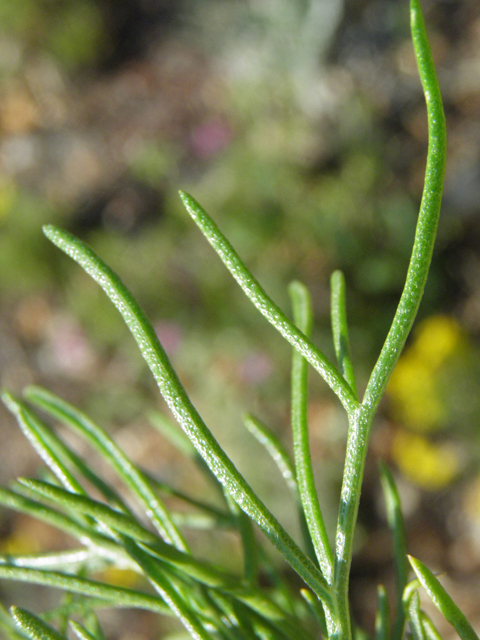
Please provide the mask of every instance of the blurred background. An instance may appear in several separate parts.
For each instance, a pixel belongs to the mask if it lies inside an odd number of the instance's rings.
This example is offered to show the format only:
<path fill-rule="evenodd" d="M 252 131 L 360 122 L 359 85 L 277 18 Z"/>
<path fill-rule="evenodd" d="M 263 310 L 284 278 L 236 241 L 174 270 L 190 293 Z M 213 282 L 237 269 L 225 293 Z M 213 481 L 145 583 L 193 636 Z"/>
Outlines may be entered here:
<path fill-rule="evenodd" d="M 164 409 L 148 371 L 120 317 L 95 283 L 43 238 L 41 224 L 55 222 L 86 240 L 125 281 L 147 312 L 199 411 L 234 461 L 284 524 L 295 533 L 294 510 L 285 498 L 285 488 L 272 463 L 242 425 L 242 413 L 252 411 L 289 445 L 289 348 L 244 297 L 180 204 L 177 189 L 189 190 L 211 214 L 274 300 L 290 314 L 287 284 L 296 277 L 307 284 L 314 300 L 316 343 L 333 359 L 329 314 L 329 276 L 335 268 L 345 271 L 354 369 L 362 392 L 386 334 L 404 282 L 422 189 L 427 143 L 425 108 L 410 41 L 407 0 L 35 0 L 0 0 L 0 386 L 18 394 L 26 384 L 41 383 L 78 405 L 111 430 L 134 459 L 178 489 L 192 490 L 191 470 L 171 445 L 150 427 L 144 413 L 153 407 Z M 405 509 L 411 553 L 445 576 L 445 585 L 479 629 L 480 548 L 480 4 L 474 0 L 425 0 L 423 4 L 445 103 L 449 138 L 445 198 L 432 270 L 415 329 L 391 381 L 374 430 L 365 481 L 352 583 L 352 599 L 358 619 L 371 629 L 378 580 L 392 587 L 392 554 L 375 460 L 385 459 L 395 472 Z M 319 378 L 311 374 L 310 441 L 328 528 L 334 529 L 347 426 L 341 407 Z M 0 481 L 37 473 L 42 466 L 3 406 L 0 415 Z M 1 552 L 59 548 L 65 541 L 27 518 L 1 511 L 0 544 Z M 108 638 L 155 639 L 164 628 L 148 614 L 124 618 L 105 615 Z M 221 562 L 235 557 L 236 540 L 199 535 L 198 551 Z M 33 606 L 23 585 L 1 584 L 1 601 Z M 44 590 L 34 596 L 39 611 L 55 596 Z M 455 637 L 448 628 L 440 627 L 445 638 Z"/>

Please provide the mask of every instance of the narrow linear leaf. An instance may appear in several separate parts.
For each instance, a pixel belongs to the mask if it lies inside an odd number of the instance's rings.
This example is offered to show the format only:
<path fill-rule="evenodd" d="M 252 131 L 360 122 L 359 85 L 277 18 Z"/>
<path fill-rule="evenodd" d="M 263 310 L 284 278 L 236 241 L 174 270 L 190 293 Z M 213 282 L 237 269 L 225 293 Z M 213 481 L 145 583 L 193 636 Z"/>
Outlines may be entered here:
<path fill-rule="evenodd" d="M 270 431 L 262 422 L 250 414 L 247 414 L 244 418 L 244 424 L 250 432 L 266 449 L 278 467 L 293 496 L 299 512 L 299 521 L 305 548 L 309 557 L 315 559 L 315 550 L 312 543 L 302 504 L 301 498 L 296 478 L 295 463 L 293 462 L 277 436 Z"/>
<path fill-rule="evenodd" d="M 427 640 L 442 640 L 442 638 L 432 621 L 427 614 L 423 611 L 421 611 L 421 619 L 426 639 Z"/>
<path fill-rule="evenodd" d="M 379 585 L 377 589 L 377 609 L 375 621 L 375 640 L 390 640 L 390 634 L 389 602 L 387 594 L 383 585 Z"/>
<path fill-rule="evenodd" d="M 24 497 L 12 491 L 0 487 L 0 504 L 38 519 L 59 529 L 79 540 L 83 544 L 94 549 L 99 554 L 116 561 L 125 562 L 126 559 L 121 549 L 112 541 L 102 534 L 84 526 L 76 522 L 69 517 L 47 506 Z"/>
<path fill-rule="evenodd" d="M 239 506 L 226 490 L 225 492 L 226 502 L 231 514 L 232 519 L 235 523 L 235 527 L 240 534 L 243 549 L 244 571 L 244 576 L 246 581 L 250 588 L 254 588 L 257 584 L 259 571 L 258 548 L 252 521 L 243 510 Z"/>
<path fill-rule="evenodd" d="M 106 640 L 105 634 L 104 634 L 97 615 L 94 610 L 90 610 L 85 613 L 83 617 L 85 624 L 86 629 L 94 636 L 95 640 Z"/>
<path fill-rule="evenodd" d="M 67 640 L 66 636 L 65 636 L 46 623 L 40 618 L 27 610 L 13 606 L 11 609 L 11 613 L 12 617 L 19 628 L 26 636 L 32 640 Z"/>
<path fill-rule="evenodd" d="M 404 591 L 408 581 L 409 567 L 407 555 L 407 546 L 406 535 L 400 499 L 394 478 L 387 466 L 380 461 L 379 465 L 381 485 L 385 501 L 387 518 L 388 525 L 392 533 L 394 546 L 394 555 L 396 575 L 396 604 L 395 619 L 392 634 L 392 640 L 402 640 L 404 632 L 405 616 L 402 600 Z"/>
<path fill-rule="evenodd" d="M 116 508 L 126 513 L 130 513 L 129 509 L 119 494 L 101 478 L 76 454 L 67 446 L 63 440 L 42 421 L 38 419 L 37 429 L 41 435 L 42 439 L 49 448 L 59 459 L 69 463 L 88 481 Z"/>
<path fill-rule="evenodd" d="M 92 563 L 98 563 L 98 556 L 91 549 L 77 549 L 59 552 L 17 555 L 5 554 L 0 554 L 0 564 L 5 564 L 14 565 L 18 567 L 33 568 L 44 570 L 51 570 L 69 567 L 73 573 L 81 567 L 86 566 Z"/>
<path fill-rule="evenodd" d="M 291 407 L 291 416 L 296 478 L 303 510 L 314 549 L 323 574 L 328 582 L 332 580 L 334 563 L 333 556 L 318 498 L 310 453 L 308 421 L 308 362 L 295 350 L 292 357 L 291 386 L 292 390 Z M 313 317 L 309 292 L 305 286 L 299 282 L 293 282 L 289 288 L 292 304 L 295 323 L 305 335 L 309 336 L 311 332 L 313 323 Z"/>
<path fill-rule="evenodd" d="M 403 291 L 390 329 L 367 386 L 363 402 L 370 407 L 372 412 L 378 407 L 389 378 L 396 364 L 415 319 L 423 294 L 429 270 L 437 229 L 443 191 L 446 156 L 446 127 L 442 100 L 419 0 L 411 0 L 410 5 L 411 30 L 418 69 L 426 101 L 428 124 L 428 148 L 424 187 L 415 235 L 414 244 Z"/>
<path fill-rule="evenodd" d="M 4 399 L 10 405 L 14 412 L 23 409 L 26 415 L 34 418 L 27 427 L 34 429 L 34 433 L 55 457 L 58 460 L 68 463 L 72 466 L 87 480 L 98 489 L 103 496 L 117 508 L 125 512 L 129 512 L 128 508 L 117 492 L 100 478 L 88 465 L 67 446 L 59 436 L 22 402 L 15 398 L 10 394 L 6 393 Z"/>
<path fill-rule="evenodd" d="M 2 397 L 3 401 L 15 416 L 20 427 L 33 447 L 58 480 L 68 489 L 73 492 L 84 494 L 85 492 L 82 486 L 70 472 L 56 454 L 48 445 L 45 438 L 45 434 L 49 429 L 23 402 L 19 401 L 7 392 L 3 392 Z"/>
<path fill-rule="evenodd" d="M 157 537 L 152 534 L 139 525 L 128 516 L 122 513 L 117 513 L 108 507 L 92 500 L 88 497 L 75 495 L 44 482 L 24 480 L 19 482 L 26 488 L 62 506 L 84 512 L 93 516 L 100 522 L 118 531 L 122 531 L 137 540 L 156 545 L 158 541 Z M 158 575 L 158 569 L 155 569 L 155 586 L 162 585 L 163 590 L 161 594 L 173 609 L 174 613 L 190 628 L 195 629 L 196 621 L 189 618 L 189 609 L 182 608 L 183 604 L 181 597 L 170 584 L 167 577 Z M 145 560 L 148 555 L 128 538 L 121 534 L 122 545 L 130 556 L 138 563 L 138 558 L 142 561 L 140 565 L 144 571 L 146 566 L 152 571 L 155 566 L 151 560 Z M 172 547 L 173 553 L 177 550 Z M 168 546 L 164 544 L 164 548 Z"/>
<path fill-rule="evenodd" d="M 142 569 L 145 575 L 155 589 L 161 596 L 163 600 L 195 640 L 211 640 L 209 635 L 200 621 L 194 612 L 184 600 L 182 596 L 172 584 L 164 571 L 160 570 L 158 564 L 153 562 L 151 557 L 144 551 L 132 540 L 124 536 L 120 536 L 127 551 L 132 558 Z"/>
<path fill-rule="evenodd" d="M 425 634 L 422 622 L 420 607 L 420 600 L 418 592 L 414 592 L 410 600 L 408 611 L 408 620 L 410 627 L 414 640 L 426 640 Z"/>
<path fill-rule="evenodd" d="M 428 594 L 435 605 L 457 632 L 462 640 L 479 640 L 478 636 L 475 632 L 465 616 L 446 591 L 432 572 L 420 561 L 411 556 L 407 556 L 420 582 Z"/>
<path fill-rule="evenodd" d="M 257 309 L 304 358 L 313 366 L 339 398 L 346 410 L 350 413 L 355 410 L 357 404 L 349 386 L 333 365 L 326 357 L 285 315 L 281 310 L 269 297 L 244 264 L 232 246 L 206 212 L 194 198 L 185 192 L 180 191 L 180 196 L 187 210 L 206 238 L 244 292 Z"/>
<path fill-rule="evenodd" d="M 17 482 L 32 493 L 33 498 L 40 497 L 53 501 L 56 505 L 91 516 L 104 524 L 137 540 L 149 544 L 156 544 L 159 538 L 139 524 L 129 515 L 116 511 L 108 506 L 85 496 L 69 492 L 46 482 L 22 478 L 18 478 Z"/>
<path fill-rule="evenodd" d="M 390 329 L 369 380 L 359 412 L 349 414 L 349 429 L 336 538 L 336 553 L 334 589 L 337 594 L 337 610 L 343 634 L 348 637 L 350 633 L 349 580 L 353 546 L 353 536 L 355 531 L 369 439 L 374 417 L 393 369 L 399 357 L 416 316 L 426 283 L 436 235 L 444 182 L 446 149 L 446 128 L 441 96 L 421 11 L 419 0 L 411 0 L 410 7 L 411 29 L 418 69 L 426 101 L 429 139 L 424 187 L 413 247 L 404 288 Z"/>
<path fill-rule="evenodd" d="M 316 593 L 327 603 L 331 605 L 331 593 L 326 581 L 311 561 L 304 554 L 260 500 L 221 448 L 203 421 L 188 397 L 153 329 L 144 313 L 120 280 L 96 255 L 93 250 L 70 234 L 52 226 L 47 226 L 44 230 L 49 239 L 83 267 L 85 271 L 97 281 L 121 313 L 137 343 L 156 380 L 160 390 L 170 409 L 198 451 L 217 478 L 227 489 L 240 507 L 256 522 L 293 568 Z M 37 392 L 27 396 L 33 401 L 37 400 L 51 406 L 59 403 L 46 396 L 46 392 Z"/>
<path fill-rule="evenodd" d="M 97 638 L 88 631 L 81 625 L 74 621 L 70 621 L 70 626 L 80 640 L 97 640 Z"/>
<path fill-rule="evenodd" d="M 307 603 L 314 617 L 318 623 L 321 629 L 324 636 L 327 637 L 328 635 L 324 611 L 320 602 L 316 596 L 310 591 L 306 589 L 301 589 L 300 592 L 302 596 Z"/>
<path fill-rule="evenodd" d="M 164 601 L 157 596 L 153 596 L 136 590 L 119 587 L 81 577 L 60 572 L 46 571 L 4 565 L 0 567 L 0 578 L 5 579 L 42 585 L 62 589 L 62 590 L 94 597 L 103 603 L 108 603 L 110 607 L 119 608 L 128 607 L 148 610 L 158 614 L 171 615 L 170 609 Z"/>
<path fill-rule="evenodd" d="M 341 373 L 349 385 L 356 400 L 358 400 L 355 378 L 351 357 L 351 353 L 348 326 L 346 308 L 346 288 L 344 274 L 338 270 L 333 272 L 331 279 L 331 320 L 335 352 Z"/>
<path fill-rule="evenodd" d="M 152 489 L 147 479 L 106 432 L 84 414 L 71 405 L 52 393 L 38 387 L 28 387 L 25 391 L 25 395 L 31 402 L 59 420 L 66 426 L 73 429 L 88 441 L 111 465 L 144 507 L 147 515 L 163 539 L 186 551 L 187 546 L 165 505 Z"/>
<path fill-rule="evenodd" d="M 24 640 L 28 637 L 25 634 L 20 632 L 16 626 L 11 616 L 0 602 L 0 631 L 3 631 L 10 640 Z"/>
<path fill-rule="evenodd" d="M 241 625 L 238 616 L 228 598 L 216 597 L 214 593 L 206 590 L 202 590 L 199 605 L 203 610 L 208 611 L 209 620 L 214 628 L 217 635 L 223 640 L 248 640 L 252 637 L 249 635 L 250 627 L 244 615 L 245 625 Z"/>

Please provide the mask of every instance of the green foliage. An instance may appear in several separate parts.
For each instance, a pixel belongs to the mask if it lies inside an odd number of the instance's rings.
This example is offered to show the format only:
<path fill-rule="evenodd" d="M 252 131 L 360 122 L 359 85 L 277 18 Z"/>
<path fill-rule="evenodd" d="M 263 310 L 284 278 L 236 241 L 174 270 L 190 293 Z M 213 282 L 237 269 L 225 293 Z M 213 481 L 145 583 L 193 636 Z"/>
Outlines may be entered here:
<path fill-rule="evenodd" d="M 312 313 L 308 289 L 296 281 L 290 287 L 293 322 L 271 299 L 203 208 L 187 193 L 180 194 L 188 212 L 255 307 L 292 347 L 292 427 L 294 451 L 293 463 L 274 435 L 259 421 L 248 415 L 245 423 L 272 455 L 297 503 L 304 537 L 302 550 L 258 496 L 221 447 L 191 401 L 145 313 L 117 275 L 86 244 L 51 224 L 43 229 L 48 238 L 75 261 L 100 285 L 122 316 L 149 367 L 165 401 L 187 438 L 172 435 L 171 425 L 154 413 L 152 420 L 199 468 L 209 482 L 217 482 L 223 496 L 221 507 L 213 507 L 175 491 L 176 498 L 191 506 L 193 516 L 206 517 L 212 530 L 223 525 L 236 532 L 242 544 L 245 562 L 240 576 L 194 557 L 183 530 L 189 521 L 167 505 L 162 496 L 170 491 L 136 466 L 99 424 L 54 394 L 37 387 L 27 388 L 24 401 L 5 392 L 2 398 L 49 470 L 48 482 L 22 478 L 0 493 L 0 504 L 50 523 L 79 541 L 80 547 L 64 552 L 0 557 L 0 577 L 54 587 L 73 594 L 67 619 L 80 609 L 86 626 L 73 622 L 72 627 L 79 639 L 102 638 L 101 629 L 87 625 L 92 613 L 103 607 L 133 607 L 175 617 L 193 639 L 310 639 L 320 636 L 337 640 L 369 637 L 352 622 L 348 592 L 355 531 L 369 437 L 376 411 L 416 316 L 426 282 L 435 239 L 443 187 L 445 160 L 445 124 L 441 99 L 418 0 L 411 0 L 411 25 L 416 56 L 427 105 L 429 140 L 425 185 L 406 283 L 392 325 L 361 401 L 358 396 L 349 345 L 344 277 L 337 271 L 332 278 L 332 330 L 338 368 L 311 342 Z M 433 574 L 417 560 L 409 559 L 418 579 L 408 585 L 406 542 L 400 502 L 393 477 L 385 466 L 381 472 L 389 525 L 393 533 L 397 579 L 395 622 L 390 630 L 388 597 L 379 586 L 375 636 L 379 640 L 402 640 L 407 622 L 414 639 L 437 638 L 436 629 L 421 608 L 420 585 L 464 640 L 478 637 Z M 349 425 L 337 528 L 333 546 L 328 538 L 311 464 L 307 415 L 309 365 L 319 373 L 345 408 Z M 108 464 L 136 503 L 135 509 L 40 417 L 39 410 L 76 434 Z M 66 637 L 44 618 L 15 607 L 12 611 L 15 628 L 2 613 L 0 621 L 10 638 L 54 639 Z M 256 524 L 303 582 L 304 587 L 295 591 L 275 571 L 252 525 Z M 98 579 L 98 572 L 111 566 L 135 572 L 139 588 L 118 587 Z M 262 575 L 270 575 L 272 586 L 265 588 Z M 59 624 L 65 616 L 50 613 Z"/>
<path fill-rule="evenodd" d="M 30 46 L 34 45 L 57 58 L 67 69 L 75 69 L 84 65 L 94 62 L 105 43 L 105 36 L 99 5 L 91 0 L 85 0 L 80 3 L 70 0 L 17 0 L 13 3 L 8 0 L 0 0 L 0 18 L 1 30 L 10 35 L 17 34 Z"/>

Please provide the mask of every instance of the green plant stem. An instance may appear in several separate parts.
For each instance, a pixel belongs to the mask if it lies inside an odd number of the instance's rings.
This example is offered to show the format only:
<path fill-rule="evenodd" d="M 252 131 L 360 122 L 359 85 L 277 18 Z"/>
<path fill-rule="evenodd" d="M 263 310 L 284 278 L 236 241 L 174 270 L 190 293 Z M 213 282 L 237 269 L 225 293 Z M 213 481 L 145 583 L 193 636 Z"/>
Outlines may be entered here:
<path fill-rule="evenodd" d="M 428 275 L 437 229 L 444 183 L 446 152 L 446 127 L 442 100 L 419 0 L 410 0 L 411 29 L 417 64 L 426 102 L 428 122 L 428 148 L 424 187 L 413 248 L 403 292 L 390 329 L 380 355 L 369 380 L 363 401 L 364 405 L 370 407 L 372 412 L 378 407 L 387 383 L 399 357 L 412 326 L 418 310 Z"/>
<path fill-rule="evenodd" d="M 435 240 L 444 181 L 446 136 L 443 106 L 420 5 L 418 0 L 411 0 L 411 29 L 419 72 L 426 100 L 428 121 L 429 139 L 425 183 L 412 253 L 404 289 L 392 325 L 371 376 L 360 408 L 349 413 L 349 427 L 346 456 L 337 527 L 334 582 L 341 639 L 351 639 L 351 634 L 348 589 L 354 534 L 363 479 L 369 435 L 375 414 L 392 371 L 397 361 L 417 313 L 427 277 Z"/>
<path fill-rule="evenodd" d="M 348 591 L 350 570 L 353 548 L 353 539 L 357 518 L 366 458 L 368 442 L 368 435 L 373 417 L 365 408 L 361 408 L 353 415 L 349 416 L 349 422 L 346 455 L 340 501 L 335 547 L 334 590 L 336 595 L 337 613 L 340 629 L 338 638 L 351 639 L 351 627 Z"/>

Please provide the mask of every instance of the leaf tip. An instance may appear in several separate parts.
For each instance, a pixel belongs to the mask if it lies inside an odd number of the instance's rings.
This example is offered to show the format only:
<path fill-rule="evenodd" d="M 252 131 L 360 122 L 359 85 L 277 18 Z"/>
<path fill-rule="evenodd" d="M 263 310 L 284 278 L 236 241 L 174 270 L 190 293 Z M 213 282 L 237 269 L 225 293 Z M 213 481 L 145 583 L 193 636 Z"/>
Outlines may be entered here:
<path fill-rule="evenodd" d="M 1 393 L 1 399 L 5 405 L 11 412 L 15 414 L 19 412 L 20 408 L 20 404 L 16 398 L 7 390 L 3 390 Z"/>
<path fill-rule="evenodd" d="M 42 229 L 44 234 L 48 239 L 52 240 L 54 236 L 58 233 L 59 229 L 59 228 L 52 224 L 47 224 L 42 227 Z"/>
<path fill-rule="evenodd" d="M 191 204 L 192 197 L 186 192 L 182 190 L 179 190 L 179 195 L 183 203 L 186 207 L 190 206 Z"/>

